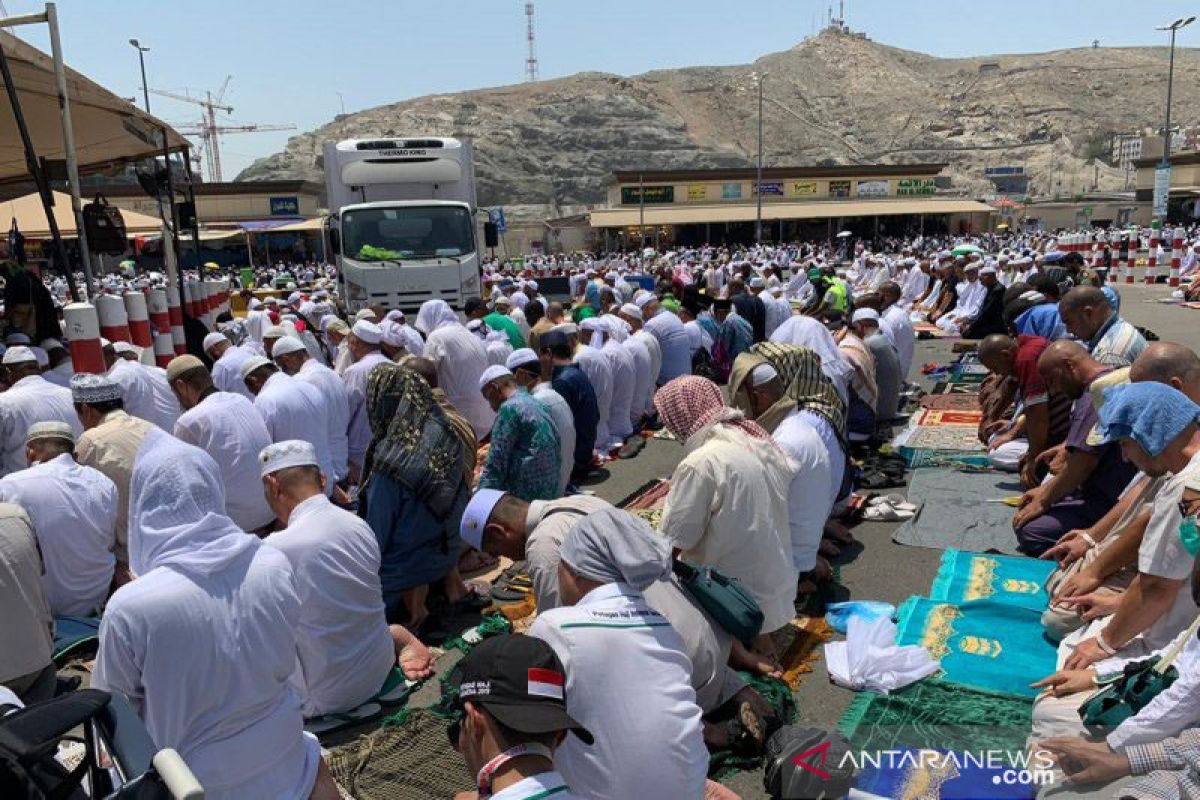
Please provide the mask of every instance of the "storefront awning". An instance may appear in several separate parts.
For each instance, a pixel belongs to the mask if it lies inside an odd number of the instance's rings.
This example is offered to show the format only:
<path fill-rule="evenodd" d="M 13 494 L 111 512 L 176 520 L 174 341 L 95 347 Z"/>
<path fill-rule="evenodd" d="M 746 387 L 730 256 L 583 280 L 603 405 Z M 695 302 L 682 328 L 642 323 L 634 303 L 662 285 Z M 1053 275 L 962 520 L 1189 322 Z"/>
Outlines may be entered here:
<path fill-rule="evenodd" d="M 168 149 L 175 150 L 185 149 L 189 143 L 167 124 L 148 114 L 68 67 L 66 71 L 67 92 L 72 117 L 75 148 L 81 174 L 109 170 L 127 162 L 162 154 L 162 129 L 166 130 Z M 37 155 L 48 160 L 65 159 L 62 124 L 51 57 L 8 32 L 0 30 L 0 45 L 8 59 L 23 114 Z M 30 180 L 20 137 L 12 110 L 6 99 L 0 99 L 0 184 Z"/>
<path fill-rule="evenodd" d="M 310 219 L 289 223 L 272 229 L 271 233 L 310 232 L 318 232 L 322 230 L 324 222 L 324 217 Z"/>
<path fill-rule="evenodd" d="M 764 202 L 762 206 L 762 220 L 767 221 L 809 219 L 821 219 L 928 214 L 983 213 L 994 214 L 997 210 L 986 204 L 967 199 L 912 199 L 786 202 Z M 698 206 L 647 206 L 644 210 L 644 225 L 677 225 L 734 222 L 755 222 L 756 206 L 751 203 Z M 591 227 L 637 227 L 642 216 L 638 207 L 596 209 L 590 212 Z"/>
<path fill-rule="evenodd" d="M 33 193 L 5 202 L 0 202 L 0 225 L 8 231 L 14 219 L 22 235 L 32 239 L 45 239 L 50 237 L 49 225 L 38 194 Z M 78 233 L 69 195 L 53 191 L 54 203 L 52 210 L 59 229 L 63 238 L 75 238 Z M 162 224 L 159 219 L 128 210 L 121 210 L 121 215 L 125 223 L 127 234 L 161 233 Z"/>

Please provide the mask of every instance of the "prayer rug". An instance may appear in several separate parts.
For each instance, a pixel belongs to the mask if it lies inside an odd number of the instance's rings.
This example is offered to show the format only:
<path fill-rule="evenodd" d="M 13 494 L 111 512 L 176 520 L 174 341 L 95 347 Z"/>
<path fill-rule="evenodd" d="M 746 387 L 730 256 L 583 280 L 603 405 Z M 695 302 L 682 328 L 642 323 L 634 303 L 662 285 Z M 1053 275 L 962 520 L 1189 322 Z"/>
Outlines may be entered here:
<path fill-rule="evenodd" d="M 977 395 L 979 391 L 979 387 L 977 383 L 969 383 L 950 381 L 939 381 L 931 390 L 930 394 L 968 394 Z"/>
<path fill-rule="evenodd" d="M 975 409 L 924 409 L 916 415 L 916 423 L 921 426 L 933 427 L 952 426 L 970 426 L 976 429 L 982 419 L 982 411 Z"/>
<path fill-rule="evenodd" d="M 60 667 L 81 652 L 89 652 L 93 654 L 98 645 L 98 634 L 100 623 L 100 617 L 61 616 L 54 619 L 53 662 Z"/>
<path fill-rule="evenodd" d="M 616 505 L 620 508 L 628 511 L 649 510 L 662 507 L 670 489 L 670 481 L 666 479 L 653 479 L 640 487 Z"/>
<path fill-rule="evenodd" d="M 783 669 L 783 680 L 794 690 L 798 688 L 804 675 L 813 671 L 811 664 L 819 657 L 818 647 L 831 639 L 834 633 L 824 618 L 799 615 L 787 625 L 772 634 L 771 638 L 780 655 L 779 662 Z"/>
<path fill-rule="evenodd" d="M 1021 492 L 1021 488 L 1015 475 L 991 472 L 969 472 L 945 467 L 916 470 L 913 474 L 908 491 L 908 501 L 919 506 L 917 513 L 893 532 L 892 540 L 900 544 L 941 549 L 955 549 L 975 553 L 991 553 L 1018 555 L 1017 541 L 1011 525 L 1013 509 L 1001 502 L 992 502 Z"/>
<path fill-rule="evenodd" d="M 921 597 L 911 597 L 899 608 L 897 645 L 915 644 L 924 647 L 941 666 L 941 677 L 948 682 L 983 690 L 1010 694 L 1031 699 L 1038 693 L 1028 684 L 1055 671 L 1057 648 L 1043 634 L 1040 611 L 991 600 L 977 600 L 957 604 L 945 603 Z"/>
<path fill-rule="evenodd" d="M 797 712 L 793 688 L 783 681 L 748 672 L 737 673 L 747 685 L 758 693 L 772 710 L 782 726 L 793 723 Z M 710 751 L 709 777 L 719 781 L 741 771 L 760 770 L 764 762 L 763 757 L 740 756 L 729 750 Z"/>
<path fill-rule="evenodd" d="M 925 409 L 963 411 L 980 411 L 979 399 L 977 394 L 930 394 L 921 398 L 919 402 L 920 407 Z"/>
<path fill-rule="evenodd" d="M 930 591 L 930 600 L 955 604 L 979 600 L 985 600 L 1014 605 L 1040 612 L 1048 606 L 1049 596 L 1045 589 L 1045 583 L 1056 567 L 1055 562 L 1022 557 L 1010 557 L 969 553 L 949 548 L 942 556 L 941 564 Z"/>
<path fill-rule="evenodd" d="M 867 692 L 857 696 L 838 723 L 839 730 L 849 739 L 858 769 L 854 788 L 880 797 L 945 799 L 954 798 L 1033 798 L 1036 788 L 1008 785 L 994 779 L 1022 754 L 1031 724 L 1032 700 L 962 687 L 932 678 L 918 682 L 886 696 Z M 981 760 L 991 754 L 1006 766 L 991 769 Z"/>
<path fill-rule="evenodd" d="M 331 749 L 326 761 L 334 778 L 347 794 L 358 800 L 426 800 L 431 797 L 451 797 L 457 792 L 471 789 L 473 781 L 462 756 L 449 745 L 446 732 L 450 722 L 427 711 L 421 710 L 407 713 L 402 724 L 391 724 L 348 745 Z"/>

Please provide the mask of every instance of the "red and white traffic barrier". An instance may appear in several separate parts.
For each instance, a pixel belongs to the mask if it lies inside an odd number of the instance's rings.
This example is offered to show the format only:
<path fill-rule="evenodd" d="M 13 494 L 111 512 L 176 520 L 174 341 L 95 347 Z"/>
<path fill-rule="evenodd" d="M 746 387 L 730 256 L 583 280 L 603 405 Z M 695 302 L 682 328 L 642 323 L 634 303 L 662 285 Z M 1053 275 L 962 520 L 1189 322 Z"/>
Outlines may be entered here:
<path fill-rule="evenodd" d="M 1158 267 L 1157 262 L 1159 243 L 1159 233 L 1156 229 L 1151 229 L 1149 249 L 1147 260 L 1147 269 L 1144 278 L 1144 283 L 1148 285 L 1156 283 L 1158 276 Z"/>
<path fill-rule="evenodd" d="M 186 354 L 186 340 L 180 294 L 178 287 L 172 285 L 167 287 L 167 299 L 169 324 L 176 355 Z"/>
<path fill-rule="evenodd" d="M 95 308 L 98 317 L 101 335 L 111 341 L 119 341 L 132 342 L 128 324 L 128 316 L 122 299 L 111 295 L 100 295 L 96 300 Z"/>
<path fill-rule="evenodd" d="M 164 332 L 169 334 L 171 327 L 168 306 L 168 299 L 166 291 L 162 289 L 150 289 L 146 296 L 150 325 L 155 336 Z"/>
<path fill-rule="evenodd" d="M 1124 274 L 1124 281 L 1127 285 L 1135 283 L 1134 275 L 1140 244 L 1140 238 L 1137 234 L 1127 237 L 1129 241 L 1128 257 Z"/>
<path fill-rule="evenodd" d="M 71 303 L 64 308 L 64 331 L 67 338 L 74 372 L 81 373 L 102 374 L 106 372 L 101 341 L 101 330 L 96 306 L 86 303 Z"/>
<path fill-rule="evenodd" d="M 1169 285 L 1173 288 L 1180 286 L 1180 274 L 1184 234 L 1184 229 L 1181 227 L 1176 227 L 1172 234 L 1172 252 L 1169 277 Z"/>
<path fill-rule="evenodd" d="M 159 331 L 155 334 L 154 339 L 153 350 L 154 362 L 157 366 L 165 368 L 176 356 L 174 342 L 172 334 L 169 328 Z"/>
<path fill-rule="evenodd" d="M 142 349 L 141 362 L 149 364 L 153 364 L 153 336 L 151 331 L 146 298 L 143 293 L 134 291 L 126 292 L 123 299 L 128 320 L 128 325 L 132 343 Z"/>
<path fill-rule="evenodd" d="M 1103 266 L 1103 255 L 1106 238 L 1105 233 L 1101 232 L 1095 236 L 1091 254 L 1090 265 L 1094 270 Z"/>

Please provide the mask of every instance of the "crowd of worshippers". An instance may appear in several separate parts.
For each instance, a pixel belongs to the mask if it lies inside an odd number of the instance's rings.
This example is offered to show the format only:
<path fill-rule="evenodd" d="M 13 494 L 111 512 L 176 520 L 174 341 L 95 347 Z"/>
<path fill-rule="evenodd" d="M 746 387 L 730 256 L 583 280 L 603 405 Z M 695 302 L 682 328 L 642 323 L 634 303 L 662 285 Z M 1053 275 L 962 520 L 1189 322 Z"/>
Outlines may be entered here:
<path fill-rule="evenodd" d="M 461 578 L 498 555 L 526 562 L 539 615 L 528 635 L 550 646 L 508 645 L 538 662 L 572 719 L 563 729 L 523 726 L 519 716 L 464 694 L 457 744 L 494 790 L 529 764 L 483 774 L 483 766 L 516 745 L 541 744 L 529 756 L 547 787 L 560 780 L 577 797 L 704 794 L 708 747 L 760 751 L 772 723 L 770 709 L 736 671 L 780 675 L 771 635 L 794 619 L 796 600 L 832 578 L 828 560 L 850 535 L 832 519 L 854 490 L 851 452 L 876 442 L 896 415 L 913 356 L 914 319 L 950 319 L 963 332 L 985 324 L 1071 331 L 1085 345 L 1051 343 L 1048 396 L 1091 397 L 1090 363 L 1145 346 L 1080 270 L 1058 275 L 1035 262 L 1031 289 L 991 259 L 858 252 L 850 270 L 765 249 L 741 258 L 686 253 L 641 265 L 653 288 L 636 287 L 628 268 L 577 269 L 565 304 L 540 296 L 536 280 L 505 280 L 464 308 L 465 321 L 442 300 L 427 301 L 410 322 L 401 311 L 363 310 L 347 320 L 325 293 L 249 302 L 245 319 L 227 319 L 203 340 L 203 354 L 176 357 L 165 369 L 143 365 L 134 345 L 104 342 L 105 374 L 70 374 L 61 343 L 44 340 L 45 359 L 17 333 L 2 356 L 7 388 L 0 393 L 2 629 L 13 645 L 0 656 L 0 683 L 23 702 L 46 698 L 56 685 L 51 636 L 55 616 L 102 614 L 94 685 L 129 697 L 158 745 L 178 749 L 213 797 L 301 797 L 337 791 L 303 719 L 349 710 L 373 697 L 396 665 L 412 680 L 431 674 L 428 642 L 451 617 L 487 606 L 486 589 Z M 1056 476 L 1026 498 L 1020 535 L 1045 551 L 1068 523 L 1063 508 L 1094 510 L 1082 468 L 1133 471 L 1091 442 L 1088 422 L 1068 411 L 1071 440 L 1058 449 L 1024 413 L 990 435 L 1023 434 L 1033 476 L 1049 467 Z M 635 456 L 649 431 L 665 429 L 682 448 L 658 529 L 578 488 L 608 459 Z M 740 642 L 709 617 L 673 575 L 675 559 L 715 568 L 740 582 L 764 615 L 759 636 Z M 1027 355 L 1014 354 L 1011 381 L 1028 380 Z M 617 692 L 610 677 L 618 669 L 640 676 Z"/>

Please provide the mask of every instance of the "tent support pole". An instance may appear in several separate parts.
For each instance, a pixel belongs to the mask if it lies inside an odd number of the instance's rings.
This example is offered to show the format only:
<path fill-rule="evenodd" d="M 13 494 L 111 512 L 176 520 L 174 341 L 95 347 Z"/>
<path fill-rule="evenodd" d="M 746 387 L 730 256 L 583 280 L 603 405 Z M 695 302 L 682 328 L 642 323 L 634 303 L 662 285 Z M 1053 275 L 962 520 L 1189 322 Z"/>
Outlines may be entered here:
<path fill-rule="evenodd" d="M 190 151 L 184 150 L 183 155 L 184 166 L 187 179 L 186 195 L 192 206 L 193 211 L 190 228 L 193 235 L 194 251 L 196 259 L 197 269 L 201 269 L 201 262 L 198 214 L 195 191 L 195 184 L 191 166 Z"/>
<path fill-rule="evenodd" d="M 65 245 L 53 213 L 52 198 L 48 184 L 43 173 L 31 140 L 12 76 L 7 56 L 0 47 L 0 75 L 3 79 L 7 95 L 22 142 L 27 167 L 35 182 L 55 247 L 55 252 L 60 268 L 64 275 L 73 301 L 79 302 L 78 292 L 67 256 Z"/>
<path fill-rule="evenodd" d="M 48 2 L 45 7 L 50 36 L 51 50 L 63 132 L 63 142 L 66 166 L 69 183 L 72 209 L 76 222 L 78 248 L 85 278 L 85 294 L 89 300 L 94 294 L 94 284 L 90 258 L 90 254 L 82 212 L 81 192 L 77 156 L 74 141 L 72 120 L 67 91 L 67 86 L 55 2 Z M 68 282 L 73 286 L 74 282 L 71 277 Z"/>

